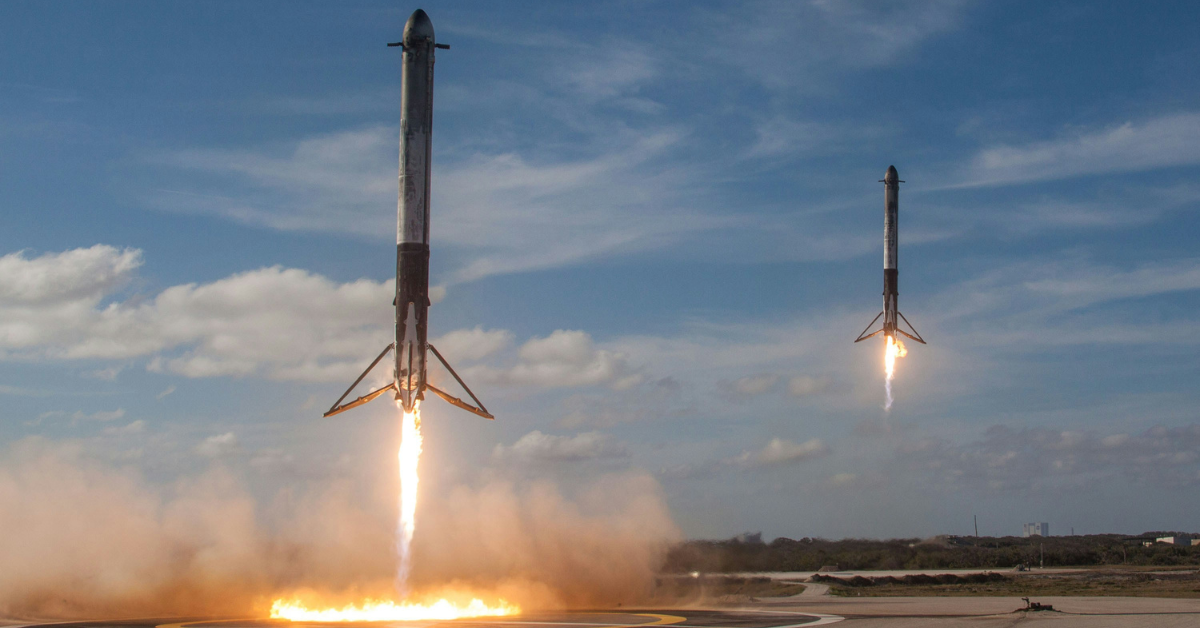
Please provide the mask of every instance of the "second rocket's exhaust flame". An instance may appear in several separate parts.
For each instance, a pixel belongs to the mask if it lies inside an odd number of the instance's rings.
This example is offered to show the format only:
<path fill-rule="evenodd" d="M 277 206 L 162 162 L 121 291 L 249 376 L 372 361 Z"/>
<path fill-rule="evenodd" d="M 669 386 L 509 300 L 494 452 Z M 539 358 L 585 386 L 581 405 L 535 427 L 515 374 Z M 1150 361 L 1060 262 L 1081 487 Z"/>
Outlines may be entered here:
<path fill-rule="evenodd" d="M 402 414 L 401 434 L 402 438 L 398 454 L 400 488 L 397 539 L 398 564 L 396 586 L 401 598 L 408 594 L 408 578 L 411 568 L 411 543 L 416 527 L 416 512 L 419 477 L 418 469 L 422 448 L 421 424 L 419 402 L 415 404 L 411 412 L 406 412 L 398 401 Z"/>
<path fill-rule="evenodd" d="M 896 359 L 905 357 L 907 353 L 904 343 L 891 335 L 886 336 L 887 342 L 885 350 L 884 363 L 886 375 L 885 381 L 886 395 L 886 401 L 885 410 L 889 410 L 893 404 L 893 398 L 891 385 L 894 376 Z"/>

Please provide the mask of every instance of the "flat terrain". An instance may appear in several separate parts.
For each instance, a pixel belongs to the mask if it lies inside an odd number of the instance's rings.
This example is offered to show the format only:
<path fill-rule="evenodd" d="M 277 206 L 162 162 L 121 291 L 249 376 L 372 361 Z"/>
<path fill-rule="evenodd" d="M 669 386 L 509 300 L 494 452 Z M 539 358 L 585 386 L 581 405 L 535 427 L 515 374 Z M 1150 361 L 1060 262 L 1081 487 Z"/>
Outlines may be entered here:
<path fill-rule="evenodd" d="M 849 577 L 833 574 L 818 580 L 830 586 L 832 595 L 852 597 L 911 596 L 1003 596 L 1012 597 L 1091 596 L 1165 597 L 1200 598 L 1200 572 L 1193 567 L 1179 569 L 1145 568 L 1101 568 L 1088 570 L 1012 572 L 993 572 L 989 574 L 948 575 L 868 576 L 861 575 Z"/>
<path fill-rule="evenodd" d="M 446 621 L 382 622 L 373 625 L 394 628 L 632 628 L 659 626 L 682 628 L 796 628 L 836 624 L 852 627 L 907 628 L 967 627 L 972 628 L 1045 627 L 1052 628 L 1200 628 L 1200 595 L 1195 568 L 1185 569 L 1119 569 L 1065 570 L 1013 574 L 1005 573 L 1003 582 L 949 585 L 912 585 L 886 584 L 855 587 L 818 582 L 801 585 L 792 580 L 764 577 L 684 576 L 664 578 L 659 587 L 676 598 L 652 608 L 529 613 L 514 617 Z M 165 618 L 40 624 L 0 621 L 0 627 L 41 626 L 60 628 L 314 628 L 335 628 L 341 624 L 313 624 L 264 619 L 230 618 Z M 907 572 L 837 572 L 833 577 L 898 578 L 923 574 Z M 1021 596 L 1052 607 L 1053 611 L 1027 611 Z M 923 575 L 969 577 L 981 572 L 963 571 L 950 574 L 934 572 Z"/>
<path fill-rule="evenodd" d="M 974 628 L 1045 626 L 1049 628 L 1194 628 L 1200 625 L 1200 600 L 1115 597 L 1050 597 L 1037 600 L 1055 606 L 1055 612 L 1023 612 L 1024 603 L 1016 598 L 994 597 L 836 597 L 820 595 L 822 586 L 816 584 L 799 596 L 766 600 L 727 609 L 672 608 L 619 611 L 596 611 L 533 613 L 517 617 L 450 621 L 384 622 L 377 624 L 395 628 L 626 628 L 645 626 L 674 626 L 678 628 L 796 628 L 836 624 L 852 627 L 913 628 L 969 627 Z M 310 624 L 261 619 L 230 619 L 215 618 L 186 620 L 152 619 L 56 623 L 54 628 L 284 628 L 332 628 L 340 624 Z"/>
<path fill-rule="evenodd" d="M 448 628 L 631 628 L 643 626 L 677 626 L 681 628 L 793 628 L 822 625 L 842 619 L 801 611 L 762 611 L 754 609 L 724 610 L 687 609 L 680 610 L 583 611 L 571 612 L 531 613 L 515 617 L 458 620 L 450 621 L 374 622 L 370 626 L 394 626 L 398 628 L 427 628 L 437 626 Z M 41 626 L 59 628 L 305 628 L 329 628 L 347 624 L 291 622 L 282 620 L 213 618 L 187 620 L 151 619 L 95 621 L 43 624 L 0 624 L 9 628 L 20 626 Z"/>

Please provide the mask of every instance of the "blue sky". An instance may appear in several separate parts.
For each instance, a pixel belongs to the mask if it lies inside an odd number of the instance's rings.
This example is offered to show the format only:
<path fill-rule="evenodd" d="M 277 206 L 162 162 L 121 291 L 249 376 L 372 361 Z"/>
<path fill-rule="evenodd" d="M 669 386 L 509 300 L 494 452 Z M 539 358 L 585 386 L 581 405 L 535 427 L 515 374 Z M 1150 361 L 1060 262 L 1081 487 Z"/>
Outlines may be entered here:
<path fill-rule="evenodd" d="M 982 534 L 1017 534 L 1023 521 L 1050 521 L 1053 531 L 1110 532 L 1195 528 L 1200 467 L 1197 340 L 1200 126 L 1193 3 L 930 2 L 796 2 L 426 3 L 440 40 L 435 101 L 432 281 L 445 295 L 432 309 L 432 333 L 499 419 L 486 424 L 436 402 L 426 405 L 428 492 L 495 479 L 556 481 L 568 492 L 605 473 L 649 473 L 685 535 L 714 538 L 760 529 L 768 536 L 917 536 L 967 532 L 976 513 Z M 165 483 L 219 465 L 261 494 L 338 477 L 369 485 L 388 472 L 396 434 L 392 409 L 381 403 L 331 421 L 319 415 L 388 339 L 397 158 L 399 54 L 383 44 L 397 40 L 412 6 L 387 2 L 7 2 L 0 6 L 0 254 L 0 371 L 6 446 L 79 446 L 85 455 Z M 884 414 L 880 345 L 851 342 L 880 306 L 883 174 L 890 163 L 901 173 L 901 309 L 929 341 L 899 363 L 894 410 Z"/>

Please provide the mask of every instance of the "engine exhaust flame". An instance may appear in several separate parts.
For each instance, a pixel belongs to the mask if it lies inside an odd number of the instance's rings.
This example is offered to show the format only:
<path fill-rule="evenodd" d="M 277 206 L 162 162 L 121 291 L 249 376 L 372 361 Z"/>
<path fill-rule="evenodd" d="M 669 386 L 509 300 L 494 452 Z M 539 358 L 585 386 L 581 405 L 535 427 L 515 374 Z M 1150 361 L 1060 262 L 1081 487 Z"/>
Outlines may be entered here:
<path fill-rule="evenodd" d="M 520 608 L 501 599 L 494 607 L 477 598 L 465 605 L 457 605 L 444 598 L 430 604 L 368 599 L 359 604 L 351 604 L 338 608 L 310 608 L 300 600 L 275 599 L 271 609 L 271 618 L 295 621 L 328 622 L 407 621 L 422 620 L 448 620 L 473 617 L 513 615 L 520 612 Z M 421 419 L 418 405 L 410 412 L 404 412 L 402 406 L 401 443 L 398 453 L 400 488 L 396 546 L 398 561 L 395 584 L 400 599 L 404 600 L 409 594 L 408 580 L 411 569 L 411 544 L 416 528 L 416 512 L 419 481 L 419 463 L 422 450 Z"/>
<path fill-rule="evenodd" d="M 885 410 L 890 410 L 893 404 L 892 385 L 895 369 L 895 363 L 897 358 L 906 357 L 907 351 L 903 342 L 895 338 L 891 335 L 887 335 L 884 361 L 886 376 L 885 380 L 886 400 Z"/>
<path fill-rule="evenodd" d="M 295 621 L 322 622 L 412 621 L 417 620 L 448 620 L 473 617 L 513 615 L 519 613 L 519 608 L 501 601 L 495 606 L 487 606 L 481 599 L 473 599 L 467 606 L 458 607 L 444 598 L 430 605 L 425 605 L 376 600 L 366 600 L 360 605 L 347 605 L 341 608 L 310 609 L 298 601 L 286 601 L 279 599 L 274 602 L 271 611 L 271 618 Z"/>
<path fill-rule="evenodd" d="M 400 485 L 400 503 L 397 533 L 398 566 L 396 577 L 396 588 L 402 598 L 408 595 L 408 579 L 411 569 L 411 543 L 416 527 L 416 511 L 419 480 L 418 467 L 422 449 L 422 442 L 419 405 L 415 405 L 412 412 L 404 412 L 402 408 L 402 439 L 398 454 Z"/>

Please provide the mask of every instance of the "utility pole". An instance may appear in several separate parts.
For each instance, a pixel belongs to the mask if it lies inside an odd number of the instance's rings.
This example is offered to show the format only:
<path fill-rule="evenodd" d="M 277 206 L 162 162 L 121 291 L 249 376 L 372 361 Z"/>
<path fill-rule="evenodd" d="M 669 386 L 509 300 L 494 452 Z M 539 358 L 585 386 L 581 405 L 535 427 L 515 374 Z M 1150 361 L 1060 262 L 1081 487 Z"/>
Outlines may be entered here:
<path fill-rule="evenodd" d="M 975 536 L 977 539 L 979 535 L 978 532 L 978 526 L 977 515 L 973 515 L 974 521 Z"/>
<path fill-rule="evenodd" d="M 1040 568 L 1044 570 L 1044 543 L 1040 543 Z"/>

